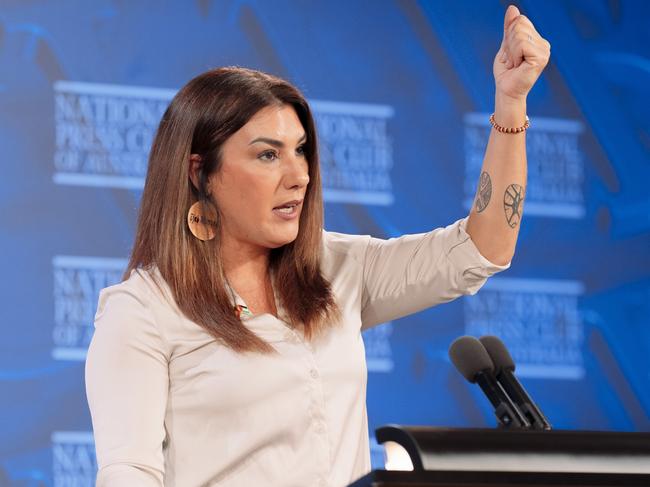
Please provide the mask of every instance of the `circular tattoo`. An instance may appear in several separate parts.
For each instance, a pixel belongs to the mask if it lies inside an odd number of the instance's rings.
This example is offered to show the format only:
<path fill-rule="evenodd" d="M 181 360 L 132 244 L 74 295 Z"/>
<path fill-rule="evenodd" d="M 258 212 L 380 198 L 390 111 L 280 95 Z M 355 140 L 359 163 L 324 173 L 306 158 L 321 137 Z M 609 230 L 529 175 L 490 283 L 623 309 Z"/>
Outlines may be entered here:
<path fill-rule="evenodd" d="M 488 205 L 491 198 L 492 192 L 492 185 L 490 175 L 486 172 L 481 172 L 480 178 L 476 196 L 476 209 L 478 213 L 482 212 Z"/>
<path fill-rule="evenodd" d="M 510 184 L 507 188 L 504 194 L 504 208 L 506 220 L 508 224 L 511 228 L 515 228 L 520 221 L 524 197 L 524 188 L 517 184 Z"/>

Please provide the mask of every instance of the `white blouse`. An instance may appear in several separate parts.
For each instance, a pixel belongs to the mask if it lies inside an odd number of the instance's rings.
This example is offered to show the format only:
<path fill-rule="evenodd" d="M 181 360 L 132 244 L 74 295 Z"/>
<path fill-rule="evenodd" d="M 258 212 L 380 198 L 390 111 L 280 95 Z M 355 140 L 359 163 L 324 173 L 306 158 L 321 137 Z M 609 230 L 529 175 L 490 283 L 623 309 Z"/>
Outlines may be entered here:
<path fill-rule="evenodd" d="M 370 471 L 369 436 L 365 399 L 367 375 L 362 330 L 477 291 L 491 274 L 509 267 L 493 265 L 480 254 L 464 229 L 466 218 L 445 228 L 387 240 L 322 231 L 322 270 L 331 285 L 344 320 L 311 344 L 285 324 L 283 308 L 276 302 L 279 318 L 266 314 L 243 318 L 245 325 L 274 347 L 278 354 L 237 354 L 220 343 L 179 311 L 166 287 L 162 295 L 147 272 L 135 270 L 125 282 L 101 290 L 93 336 L 86 363 L 86 388 L 93 424 L 98 465 L 97 487 L 302 486 L 344 487 Z M 246 305 L 236 294 L 236 304 Z"/>

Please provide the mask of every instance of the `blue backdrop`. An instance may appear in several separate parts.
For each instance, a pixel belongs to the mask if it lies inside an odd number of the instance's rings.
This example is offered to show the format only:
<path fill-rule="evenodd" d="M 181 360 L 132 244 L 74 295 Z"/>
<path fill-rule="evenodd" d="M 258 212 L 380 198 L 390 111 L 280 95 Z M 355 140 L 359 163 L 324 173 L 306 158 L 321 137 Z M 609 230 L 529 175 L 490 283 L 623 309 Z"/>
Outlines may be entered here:
<path fill-rule="evenodd" d="M 492 59 L 500 43 L 505 1 L 332 1 L 316 3 L 260 0 L 140 2 L 3 0 L 0 12 L 0 153 L 2 158 L 0 244 L 3 272 L 0 313 L 0 486 L 93 486 L 96 464 L 83 382 L 84 360 L 99 290 L 118 281 L 130 249 L 151 138 L 164 109 L 176 90 L 193 76 L 214 66 L 237 64 L 269 71 L 295 82 L 312 102 L 321 136 L 327 229 L 387 237 L 445 226 L 468 212 L 488 133 L 487 118 L 493 107 Z M 557 429 L 650 430 L 650 155 L 650 2 L 576 0 L 535 2 L 519 1 L 519 5 L 553 46 L 550 64 L 528 99 L 532 127 L 528 134 L 529 185 L 518 251 L 511 269 L 492 279 L 479 294 L 371 329 L 365 335 L 369 372 L 368 403 L 371 438 L 375 427 L 389 422 L 457 426 L 494 425 L 490 404 L 450 366 L 446 350 L 457 335 L 493 333 L 501 336 L 513 352 L 523 381 Z M 373 466 L 382 466 L 381 449 L 373 442 Z"/>

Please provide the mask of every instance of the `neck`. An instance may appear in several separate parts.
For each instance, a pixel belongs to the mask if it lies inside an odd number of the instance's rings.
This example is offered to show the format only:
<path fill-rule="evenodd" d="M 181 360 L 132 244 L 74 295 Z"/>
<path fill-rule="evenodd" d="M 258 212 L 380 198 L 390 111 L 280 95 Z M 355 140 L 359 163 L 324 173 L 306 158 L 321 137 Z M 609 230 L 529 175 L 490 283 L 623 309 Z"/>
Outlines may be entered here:
<path fill-rule="evenodd" d="M 269 273 L 269 259 L 270 249 L 241 242 L 226 237 L 222 239 L 221 252 L 224 273 L 230 284 L 243 292 L 249 289 L 257 288 L 261 283 L 265 283 Z"/>

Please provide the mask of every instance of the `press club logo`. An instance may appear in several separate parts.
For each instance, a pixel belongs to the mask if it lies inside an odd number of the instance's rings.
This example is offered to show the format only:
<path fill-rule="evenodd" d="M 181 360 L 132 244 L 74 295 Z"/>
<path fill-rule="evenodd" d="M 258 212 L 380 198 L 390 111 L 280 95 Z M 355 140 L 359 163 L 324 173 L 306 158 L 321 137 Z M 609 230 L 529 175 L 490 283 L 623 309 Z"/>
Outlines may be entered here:
<path fill-rule="evenodd" d="M 310 101 L 314 111 L 320 138 L 320 151 L 324 201 L 330 202 L 357 203 L 371 205 L 391 205 L 394 200 L 390 172 L 393 165 L 392 139 L 389 135 L 389 122 L 395 113 L 391 106 L 321 101 Z"/>
<path fill-rule="evenodd" d="M 581 379 L 585 373 L 582 352 L 584 340 L 584 329 L 579 307 L 579 300 L 584 291 L 584 286 L 580 281 L 492 277 L 476 295 L 467 297 L 463 300 L 464 308 L 465 332 L 471 336 L 495 335 L 501 338 L 507 345 L 517 366 L 518 375 L 526 377 L 568 379 Z"/>
<path fill-rule="evenodd" d="M 99 293 L 104 288 L 119 282 L 128 262 L 124 259 L 77 256 L 55 256 L 52 261 L 54 306 L 53 348 L 52 353 L 53 358 L 57 360 L 85 360 L 87 348 L 92 337 L 94 319 Z"/>

